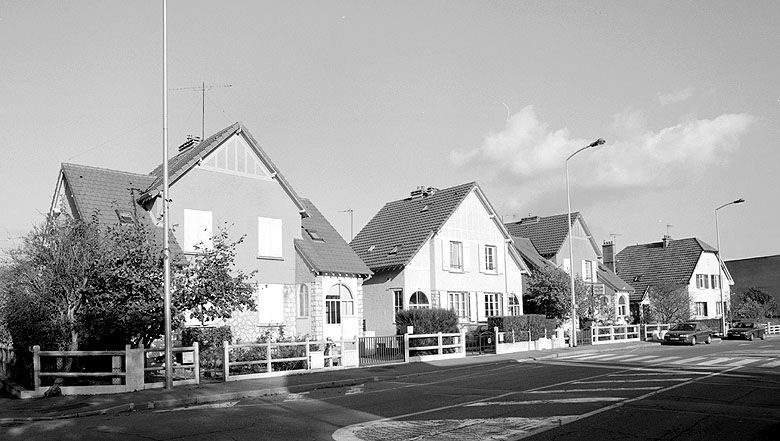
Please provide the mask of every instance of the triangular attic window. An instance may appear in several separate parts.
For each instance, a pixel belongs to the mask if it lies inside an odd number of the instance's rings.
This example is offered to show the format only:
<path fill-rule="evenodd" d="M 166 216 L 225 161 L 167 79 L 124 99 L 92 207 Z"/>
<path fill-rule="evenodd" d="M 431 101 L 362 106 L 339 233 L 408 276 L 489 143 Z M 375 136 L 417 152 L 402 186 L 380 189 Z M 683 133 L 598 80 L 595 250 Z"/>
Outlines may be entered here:
<path fill-rule="evenodd" d="M 262 162 L 256 153 L 244 140 L 241 136 L 235 135 L 203 159 L 201 167 L 206 169 L 257 178 L 272 179 L 272 174 Z"/>

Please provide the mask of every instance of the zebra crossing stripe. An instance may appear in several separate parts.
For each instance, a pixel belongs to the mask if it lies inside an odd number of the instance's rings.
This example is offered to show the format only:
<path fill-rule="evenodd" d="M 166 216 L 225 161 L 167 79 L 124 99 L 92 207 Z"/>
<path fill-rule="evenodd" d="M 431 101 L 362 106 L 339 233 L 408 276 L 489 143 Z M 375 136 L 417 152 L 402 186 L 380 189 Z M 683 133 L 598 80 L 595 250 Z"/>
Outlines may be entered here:
<path fill-rule="evenodd" d="M 740 360 L 727 364 L 727 366 L 731 366 L 738 367 L 743 366 L 760 360 L 762 359 L 756 358 L 745 358 L 747 359 Z"/>
<path fill-rule="evenodd" d="M 613 361 L 628 358 L 636 356 L 632 354 L 628 354 L 630 355 L 617 355 L 612 357 L 606 358 L 602 361 Z"/>
<path fill-rule="evenodd" d="M 717 365 L 721 364 L 727 361 L 733 360 L 733 358 L 729 357 L 720 357 L 718 358 L 712 359 L 699 363 L 697 363 L 698 366 Z"/>
<path fill-rule="evenodd" d="M 581 356 L 583 357 L 578 357 L 579 360 L 591 360 L 608 357 L 615 355 L 616 354 L 590 354 L 592 355 Z"/>
<path fill-rule="evenodd" d="M 570 384 L 601 384 L 606 383 L 610 384 L 615 383 L 634 383 L 657 382 L 674 382 L 687 381 L 693 379 L 689 377 L 682 377 L 680 378 L 653 378 L 633 379 L 611 380 L 582 381 L 577 381 Z"/>
<path fill-rule="evenodd" d="M 645 360 L 643 361 L 648 361 L 651 359 L 659 358 L 656 356 L 641 356 L 639 357 L 627 358 L 620 361 L 625 362 L 631 362 L 640 361 Z"/>
<path fill-rule="evenodd" d="M 683 359 L 675 361 L 669 362 L 672 364 L 692 364 L 706 359 L 708 357 L 692 357 L 694 358 Z"/>
<path fill-rule="evenodd" d="M 780 366 L 780 360 L 775 360 L 761 365 L 758 367 L 767 367 L 767 368 Z"/>
<path fill-rule="evenodd" d="M 649 387 L 637 387 L 615 388 L 593 388 L 571 389 L 542 390 L 530 391 L 524 392 L 527 393 L 539 394 L 554 393 L 562 393 L 585 392 L 595 392 L 618 391 L 633 391 L 654 390 L 658 390 L 662 388 L 661 386 L 653 386 Z"/>
<path fill-rule="evenodd" d="M 673 357 L 665 357 L 654 360 L 651 361 L 654 363 L 668 362 L 669 361 L 678 359 L 680 357 L 671 356 Z"/>

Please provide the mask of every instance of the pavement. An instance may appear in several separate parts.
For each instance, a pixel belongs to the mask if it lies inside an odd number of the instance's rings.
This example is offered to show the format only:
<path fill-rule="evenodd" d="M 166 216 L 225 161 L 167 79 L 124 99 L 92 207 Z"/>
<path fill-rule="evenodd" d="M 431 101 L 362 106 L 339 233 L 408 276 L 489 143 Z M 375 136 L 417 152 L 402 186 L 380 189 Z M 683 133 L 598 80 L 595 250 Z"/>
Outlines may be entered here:
<path fill-rule="evenodd" d="M 469 356 L 465 358 L 428 362 L 403 363 L 344 369 L 309 371 L 283 376 L 225 382 L 203 383 L 199 385 L 179 386 L 169 389 L 150 389 L 137 392 L 118 394 L 67 396 L 21 400 L 0 396 L 0 425 L 20 422 L 65 419 L 89 416 L 119 414 L 125 412 L 166 409 L 203 405 L 258 397 L 308 392 L 319 389 L 345 387 L 371 382 L 388 381 L 419 376 L 477 364 L 490 364 L 511 361 L 529 361 L 562 357 L 577 354 L 651 347 L 659 344 L 652 342 L 629 342 L 521 352 L 508 354 Z"/>

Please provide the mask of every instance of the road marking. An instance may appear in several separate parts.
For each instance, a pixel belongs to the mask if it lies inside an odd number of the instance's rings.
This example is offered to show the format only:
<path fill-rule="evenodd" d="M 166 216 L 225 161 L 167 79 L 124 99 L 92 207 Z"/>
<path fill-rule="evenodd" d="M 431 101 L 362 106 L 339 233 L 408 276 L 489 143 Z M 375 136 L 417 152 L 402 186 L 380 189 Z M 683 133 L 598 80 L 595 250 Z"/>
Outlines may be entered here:
<path fill-rule="evenodd" d="M 592 360 L 609 357 L 615 356 L 617 354 L 595 354 L 597 355 L 593 355 L 582 357 L 578 359 L 585 360 Z"/>
<path fill-rule="evenodd" d="M 361 394 L 364 392 L 365 384 L 358 384 L 360 385 L 356 385 L 349 387 L 345 393 L 345 395 Z"/>
<path fill-rule="evenodd" d="M 679 357 L 673 356 L 669 357 L 665 357 L 654 360 L 652 360 L 652 363 L 659 363 L 666 362 L 679 359 Z"/>
<path fill-rule="evenodd" d="M 739 367 L 758 361 L 762 360 L 758 358 L 745 358 L 747 359 L 740 360 L 727 364 L 727 366 L 732 366 Z"/>
<path fill-rule="evenodd" d="M 640 373 L 610 374 L 606 375 L 610 377 L 634 376 L 647 376 L 668 375 L 679 375 L 682 373 L 688 374 L 692 374 L 694 372 L 686 372 L 670 371 L 668 372 L 646 372 Z"/>
<path fill-rule="evenodd" d="M 301 393 L 290 393 L 285 397 L 284 402 L 291 402 L 300 400 L 305 399 L 307 394 L 309 394 L 309 392 L 305 392 Z"/>
<path fill-rule="evenodd" d="M 642 356 L 638 357 L 628 358 L 621 360 L 621 362 L 632 362 L 644 360 L 646 361 L 650 361 L 650 359 L 659 358 L 656 356 Z"/>
<path fill-rule="evenodd" d="M 602 380 L 590 381 L 576 382 L 571 384 L 581 384 L 620 383 L 628 383 L 651 382 L 668 382 L 683 381 L 687 381 L 691 379 L 690 377 L 683 377 L 681 378 L 660 378 L 654 379 L 650 378 L 640 379 L 614 380 Z"/>
<path fill-rule="evenodd" d="M 582 403 L 605 402 L 614 402 L 627 399 L 624 397 L 582 397 L 578 398 L 546 399 L 537 400 L 515 401 L 506 401 L 486 402 L 472 403 L 463 407 L 474 407 L 495 406 L 529 405 L 548 404 L 573 404 Z"/>
<path fill-rule="evenodd" d="M 632 387 L 622 388 L 595 388 L 573 389 L 542 390 L 524 392 L 527 393 L 541 394 L 546 393 L 561 393 L 584 392 L 595 392 L 618 391 L 631 391 L 652 390 L 656 390 L 661 389 L 661 386 L 651 386 L 647 387 L 638 387 L 630 388 Z M 583 384 L 582 382 L 577 384 Z"/>
<path fill-rule="evenodd" d="M 670 362 L 670 364 L 692 364 L 692 363 L 706 359 L 708 357 L 692 357 L 694 358 L 683 359 L 675 361 Z"/>
<path fill-rule="evenodd" d="M 612 357 L 606 358 L 605 360 L 611 361 L 618 360 L 626 358 L 628 358 L 636 356 L 635 354 L 630 354 L 628 355 L 616 355 Z"/>
<path fill-rule="evenodd" d="M 718 365 L 724 363 L 722 362 L 733 360 L 733 358 L 729 357 L 720 357 L 718 358 L 712 359 L 696 364 L 699 366 L 714 365 Z"/>
<path fill-rule="evenodd" d="M 158 413 L 162 413 L 180 411 L 195 410 L 206 409 L 227 408 L 234 407 L 239 401 L 233 401 L 231 402 L 227 402 L 206 404 L 170 409 L 155 410 L 154 412 Z"/>
<path fill-rule="evenodd" d="M 765 367 L 769 368 L 770 367 L 775 367 L 780 366 L 780 360 L 775 360 L 761 365 L 758 367 Z"/>

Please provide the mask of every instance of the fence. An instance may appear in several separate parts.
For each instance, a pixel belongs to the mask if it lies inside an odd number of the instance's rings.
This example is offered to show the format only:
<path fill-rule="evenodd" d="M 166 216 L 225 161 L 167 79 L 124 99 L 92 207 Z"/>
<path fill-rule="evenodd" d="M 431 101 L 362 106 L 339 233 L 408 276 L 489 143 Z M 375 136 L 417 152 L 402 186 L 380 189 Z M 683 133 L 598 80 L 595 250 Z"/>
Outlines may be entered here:
<path fill-rule="evenodd" d="M 404 343 L 406 350 L 406 361 L 428 361 L 453 358 L 462 358 L 466 356 L 466 345 L 465 330 L 458 333 L 412 334 L 404 334 Z M 436 345 L 430 344 L 434 338 L 436 339 Z"/>
<path fill-rule="evenodd" d="M 114 351 L 41 351 L 37 344 L 33 349 L 33 382 L 34 390 L 22 397 L 42 396 L 43 390 L 42 379 L 50 378 L 67 380 L 76 384 L 59 386 L 63 395 L 85 395 L 118 393 L 164 387 L 164 382 L 145 383 L 146 372 L 162 370 L 164 366 L 145 368 L 147 352 L 164 352 L 164 349 L 148 349 L 140 348 L 134 349 L 127 345 L 124 350 Z M 174 370 L 190 370 L 194 371 L 191 377 L 174 381 L 174 385 L 199 383 L 199 365 L 198 346 L 195 342 L 192 347 L 174 348 L 173 353 L 193 353 L 192 362 L 177 366 L 173 365 Z M 73 364 L 77 360 L 75 371 Z M 86 359 L 91 361 L 81 362 Z"/>
<path fill-rule="evenodd" d="M 15 353 L 13 347 L 10 345 L 0 345 L 0 375 L 5 376 L 10 376 L 11 371 L 11 367 L 15 362 Z"/>
<path fill-rule="evenodd" d="M 631 341 L 640 341 L 640 331 L 638 325 L 626 325 L 604 326 L 594 326 L 591 329 L 592 344 L 604 344 Z"/>
<path fill-rule="evenodd" d="M 193 342 L 193 346 L 189 347 L 176 347 L 172 348 L 172 353 L 175 360 L 181 359 L 181 362 L 174 362 L 172 369 L 174 378 L 173 383 L 174 386 L 191 384 L 199 384 L 200 374 L 200 355 L 198 342 Z M 164 358 L 165 348 L 148 348 L 144 349 L 144 354 L 144 389 L 161 388 L 165 386 L 164 381 L 164 375 L 165 367 L 164 360 L 160 361 L 159 357 L 155 357 L 150 360 L 149 354 L 159 353 Z"/>
<path fill-rule="evenodd" d="M 309 370 L 313 369 L 353 367 L 358 366 L 358 340 L 336 342 L 328 341 L 312 341 L 308 340 L 301 342 L 275 342 L 238 344 L 232 345 L 228 341 L 223 342 L 223 371 L 224 381 L 233 381 L 272 376 L 287 375 L 292 371 Z M 237 372 L 231 374 L 231 368 Z"/>
<path fill-rule="evenodd" d="M 662 341 L 662 331 L 668 331 L 672 325 L 668 324 L 643 324 L 642 327 L 642 332 L 640 336 L 641 340 L 646 341 L 655 340 Z"/>
<path fill-rule="evenodd" d="M 766 334 L 780 334 L 780 325 L 776 324 L 774 325 L 773 326 L 771 322 L 767 323 L 765 324 Z"/>
<path fill-rule="evenodd" d="M 406 358 L 405 340 L 403 336 L 395 335 L 396 336 L 362 337 L 359 338 L 359 365 L 364 366 L 400 362 L 404 362 Z"/>

